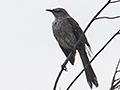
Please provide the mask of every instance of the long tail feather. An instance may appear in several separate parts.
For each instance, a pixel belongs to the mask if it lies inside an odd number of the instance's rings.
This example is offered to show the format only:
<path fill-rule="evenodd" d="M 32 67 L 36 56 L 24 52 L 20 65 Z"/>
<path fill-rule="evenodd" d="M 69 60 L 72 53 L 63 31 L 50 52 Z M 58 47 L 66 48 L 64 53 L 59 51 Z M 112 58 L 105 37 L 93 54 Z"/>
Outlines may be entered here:
<path fill-rule="evenodd" d="M 93 84 L 97 87 L 98 87 L 98 83 L 97 78 L 90 64 L 89 64 L 85 70 L 85 74 L 86 74 L 87 81 L 91 89 L 92 89 Z M 81 48 L 79 49 L 78 50 L 78 51 L 81 57 L 84 68 L 89 62 L 89 60 L 87 54 L 85 50 L 85 48 Z"/>

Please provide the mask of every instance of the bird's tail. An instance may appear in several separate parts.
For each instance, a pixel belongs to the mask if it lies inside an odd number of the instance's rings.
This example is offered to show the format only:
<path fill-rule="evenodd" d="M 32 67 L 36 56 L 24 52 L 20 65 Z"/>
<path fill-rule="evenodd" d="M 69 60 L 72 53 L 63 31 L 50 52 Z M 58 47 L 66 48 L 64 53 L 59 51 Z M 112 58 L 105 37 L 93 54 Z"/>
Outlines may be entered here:
<path fill-rule="evenodd" d="M 90 64 L 86 67 L 85 72 L 87 80 L 88 83 L 91 89 L 92 89 L 93 84 L 97 87 L 98 87 L 98 83 L 97 78 Z M 89 60 L 87 54 L 85 50 L 85 48 L 81 48 L 83 49 L 78 49 L 78 51 L 81 57 L 84 68 L 89 62 Z"/>

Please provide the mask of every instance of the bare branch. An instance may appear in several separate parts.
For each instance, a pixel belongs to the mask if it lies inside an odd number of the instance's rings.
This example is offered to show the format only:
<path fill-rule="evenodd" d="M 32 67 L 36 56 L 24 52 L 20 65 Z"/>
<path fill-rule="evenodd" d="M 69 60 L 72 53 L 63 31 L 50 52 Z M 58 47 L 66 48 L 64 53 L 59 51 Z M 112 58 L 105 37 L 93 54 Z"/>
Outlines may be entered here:
<path fill-rule="evenodd" d="M 117 72 L 118 66 L 119 68 L 120 59 L 119 59 L 115 72 L 115 74 L 114 74 L 111 86 L 112 87 L 114 83 L 116 74 Z"/>
<path fill-rule="evenodd" d="M 114 90 L 115 88 L 118 88 L 120 85 L 118 85 L 120 82 L 119 80 L 115 85 L 113 85 L 110 90 Z M 117 86 L 118 85 L 118 86 Z"/>
<path fill-rule="evenodd" d="M 90 22 L 85 29 L 84 33 L 81 35 L 79 39 L 82 37 L 82 36 L 87 30 L 93 22 L 102 11 L 110 4 L 111 0 L 108 0 L 108 1 L 101 9 L 93 18 Z"/>
<path fill-rule="evenodd" d="M 112 38 L 103 46 L 99 51 L 92 59 L 85 67 L 77 76 L 68 87 L 66 90 L 70 90 L 69 89 L 72 85 L 83 72 L 89 64 L 93 62 L 97 56 L 102 52 L 100 51 L 104 51 L 103 50 L 113 39 L 114 37 L 115 39 L 115 36 L 119 34 L 120 30 L 118 32 L 114 34 Z"/>
<path fill-rule="evenodd" d="M 117 87 L 117 86 L 120 82 L 120 78 L 119 78 L 115 80 L 116 75 L 118 71 L 118 68 L 120 63 L 120 59 L 119 59 L 115 72 L 113 78 L 110 90 L 116 89 L 114 88 Z M 118 81 L 115 85 L 113 84 L 117 81 Z M 119 35 L 120 30 L 118 33 Z"/>
<path fill-rule="evenodd" d="M 115 89 L 118 88 L 118 90 L 120 90 L 120 85 L 119 85 L 115 87 Z"/>
<path fill-rule="evenodd" d="M 63 69 L 60 70 L 62 71 L 60 71 L 58 76 L 55 82 L 53 90 L 56 90 L 56 87 L 59 79 L 63 71 Z"/>
<path fill-rule="evenodd" d="M 120 70 L 117 70 L 117 72 L 120 72 Z"/>
<path fill-rule="evenodd" d="M 120 29 L 118 33 L 120 34 Z"/>
<path fill-rule="evenodd" d="M 120 0 L 115 1 L 109 2 L 111 3 L 115 3 L 120 2 Z"/>
<path fill-rule="evenodd" d="M 110 17 L 105 16 L 103 17 L 99 17 L 94 20 L 103 19 L 113 19 L 120 18 L 120 16 Z"/>
<path fill-rule="evenodd" d="M 114 82 L 119 81 L 120 79 L 119 77 L 118 79 L 114 80 Z"/>

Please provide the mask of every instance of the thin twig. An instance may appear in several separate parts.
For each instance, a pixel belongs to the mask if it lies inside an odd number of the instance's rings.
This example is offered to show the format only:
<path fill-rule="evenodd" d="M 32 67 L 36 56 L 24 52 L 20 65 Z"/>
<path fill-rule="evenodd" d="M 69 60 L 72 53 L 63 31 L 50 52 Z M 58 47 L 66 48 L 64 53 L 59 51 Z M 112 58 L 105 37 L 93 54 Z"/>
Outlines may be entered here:
<path fill-rule="evenodd" d="M 56 90 L 57 83 L 63 71 L 63 69 L 60 70 L 62 71 L 60 71 L 58 76 L 55 82 L 53 90 Z"/>
<path fill-rule="evenodd" d="M 120 63 L 120 59 L 119 59 L 115 72 L 115 74 L 114 74 L 111 86 L 112 87 L 114 83 L 115 79 L 115 78 L 117 71 L 118 68 Z"/>
<path fill-rule="evenodd" d="M 114 83 L 118 80 L 115 80 L 116 74 L 117 74 L 117 70 L 119 66 L 120 62 L 120 59 L 119 59 L 115 72 L 113 77 L 110 90 L 113 90 L 120 82 L 120 81 L 119 79 L 119 83 L 118 81 L 114 86 Z M 120 32 L 119 31 L 119 33 L 120 33 Z"/>
<path fill-rule="evenodd" d="M 90 63 L 94 61 L 93 60 L 102 52 L 100 51 L 104 51 L 103 50 L 113 39 L 114 37 L 115 39 L 115 36 L 119 34 L 120 30 L 118 32 L 114 34 L 112 38 L 103 46 L 99 51 L 92 59 L 85 67 L 77 76 L 68 87 L 66 90 L 70 90 L 69 89 L 72 85 L 83 72 Z"/>
<path fill-rule="evenodd" d="M 120 0 L 115 1 L 109 2 L 111 3 L 115 3 L 120 2 Z"/>
<path fill-rule="evenodd" d="M 110 88 L 110 90 L 113 90 L 119 86 L 118 83 L 119 85 L 120 81 L 117 82 L 117 83 Z M 117 87 L 117 85 L 118 85 L 118 86 Z"/>
<path fill-rule="evenodd" d="M 120 85 L 119 85 L 115 87 L 115 89 L 118 88 L 118 90 L 120 90 Z"/>
<path fill-rule="evenodd" d="M 113 19 L 120 18 L 120 16 L 110 17 L 105 16 L 103 17 L 99 17 L 94 20 L 103 19 Z"/>
<path fill-rule="evenodd" d="M 120 90 L 120 85 L 119 85 L 115 88 L 119 88 Z"/>
<path fill-rule="evenodd" d="M 118 79 L 114 80 L 114 82 L 119 81 L 120 79 L 119 77 Z"/>

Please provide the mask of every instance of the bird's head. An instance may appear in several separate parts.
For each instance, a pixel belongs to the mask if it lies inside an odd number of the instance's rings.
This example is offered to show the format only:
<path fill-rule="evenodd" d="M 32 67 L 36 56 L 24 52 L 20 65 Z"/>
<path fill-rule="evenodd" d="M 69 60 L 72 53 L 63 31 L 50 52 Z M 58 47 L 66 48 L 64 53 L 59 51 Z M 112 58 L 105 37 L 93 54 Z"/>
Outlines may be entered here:
<path fill-rule="evenodd" d="M 63 18 L 69 16 L 69 15 L 65 9 L 61 8 L 56 8 L 54 9 L 46 9 L 46 11 L 52 12 L 56 19 L 57 18 Z"/>

